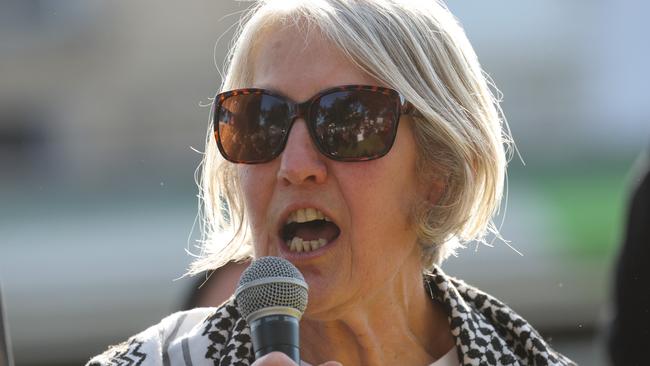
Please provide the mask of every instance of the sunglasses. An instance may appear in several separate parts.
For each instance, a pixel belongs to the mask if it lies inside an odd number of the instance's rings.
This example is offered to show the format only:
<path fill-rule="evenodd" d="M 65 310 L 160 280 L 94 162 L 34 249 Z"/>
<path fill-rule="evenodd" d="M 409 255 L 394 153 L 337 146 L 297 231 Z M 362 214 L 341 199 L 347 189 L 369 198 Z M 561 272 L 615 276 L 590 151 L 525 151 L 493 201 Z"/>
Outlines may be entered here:
<path fill-rule="evenodd" d="M 303 103 L 296 103 L 277 93 L 268 90 L 251 88 L 228 91 L 218 94 L 215 98 L 213 117 L 214 132 L 219 150 L 225 159 L 233 163 L 255 164 L 268 162 L 279 156 L 285 147 L 291 127 L 297 118 L 304 119 L 313 142 L 320 152 L 329 158 L 337 161 L 354 162 L 377 159 L 388 153 L 395 140 L 400 114 L 409 114 L 413 107 L 396 90 L 377 86 L 355 85 L 345 85 L 324 90 Z"/>

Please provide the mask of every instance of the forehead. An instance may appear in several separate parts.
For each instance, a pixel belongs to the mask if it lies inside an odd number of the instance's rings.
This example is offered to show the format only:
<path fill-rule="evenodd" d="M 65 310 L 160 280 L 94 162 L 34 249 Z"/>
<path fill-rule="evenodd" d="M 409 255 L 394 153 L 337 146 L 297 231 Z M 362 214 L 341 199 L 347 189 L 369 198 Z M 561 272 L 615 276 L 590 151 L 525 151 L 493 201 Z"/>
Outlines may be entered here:
<path fill-rule="evenodd" d="M 265 31 L 258 40 L 252 58 L 253 86 L 278 91 L 297 101 L 305 100 L 323 89 L 346 84 L 363 84 L 378 85 L 376 81 L 347 59 L 343 53 L 317 30 L 313 29 L 306 31 L 295 26 L 275 26 Z"/>

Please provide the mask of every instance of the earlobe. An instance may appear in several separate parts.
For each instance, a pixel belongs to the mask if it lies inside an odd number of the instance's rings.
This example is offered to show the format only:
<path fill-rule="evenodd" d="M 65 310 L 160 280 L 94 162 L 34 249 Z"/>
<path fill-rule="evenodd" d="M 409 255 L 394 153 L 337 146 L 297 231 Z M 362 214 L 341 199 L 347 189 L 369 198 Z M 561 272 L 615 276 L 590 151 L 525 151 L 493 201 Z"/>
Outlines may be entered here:
<path fill-rule="evenodd" d="M 446 189 L 446 184 L 445 180 L 441 177 L 435 177 L 427 182 L 428 186 L 428 190 L 427 200 L 431 205 L 435 205 L 439 202 L 443 195 Z"/>

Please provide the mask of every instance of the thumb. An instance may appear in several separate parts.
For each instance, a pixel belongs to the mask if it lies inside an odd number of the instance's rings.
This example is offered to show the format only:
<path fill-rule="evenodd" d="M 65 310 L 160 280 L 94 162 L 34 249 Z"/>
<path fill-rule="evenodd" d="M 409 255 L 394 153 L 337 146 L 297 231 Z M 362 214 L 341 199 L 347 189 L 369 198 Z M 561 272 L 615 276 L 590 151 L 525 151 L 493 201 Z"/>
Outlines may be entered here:
<path fill-rule="evenodd" d="M 296 365 L 296 363 L 291 360 L 288 356 L 281 352 L 272 352 L 263 356 L 255 361 L 251 366 L 283 366 Z"/>
<path fill-rule="evenodd" d="M 334 361 L 328 361 L 319 365 L 317 366 L 343 366 L 340 362 Z M 301 366 L 312 366 L 312 365 L 304 361 L 301 361 Z"/>

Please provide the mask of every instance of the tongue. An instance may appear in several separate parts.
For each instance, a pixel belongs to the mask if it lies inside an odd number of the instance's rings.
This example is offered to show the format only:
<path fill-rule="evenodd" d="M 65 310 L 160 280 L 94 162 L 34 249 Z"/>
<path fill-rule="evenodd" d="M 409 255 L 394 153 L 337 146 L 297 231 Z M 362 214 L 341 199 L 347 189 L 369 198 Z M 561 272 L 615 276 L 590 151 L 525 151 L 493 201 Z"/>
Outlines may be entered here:
<path fill-rule="evenodd" d="M 313 221 L 305 223 L 298 224 L 295 231 L 294 236 L 302 238 L 304 241 L 317 240 L 321 238 L 325 239 L 329 242 L 334 240 L 340 233 L 340 229 L 334 224 L 330 222 L 322 221 Z"/>

